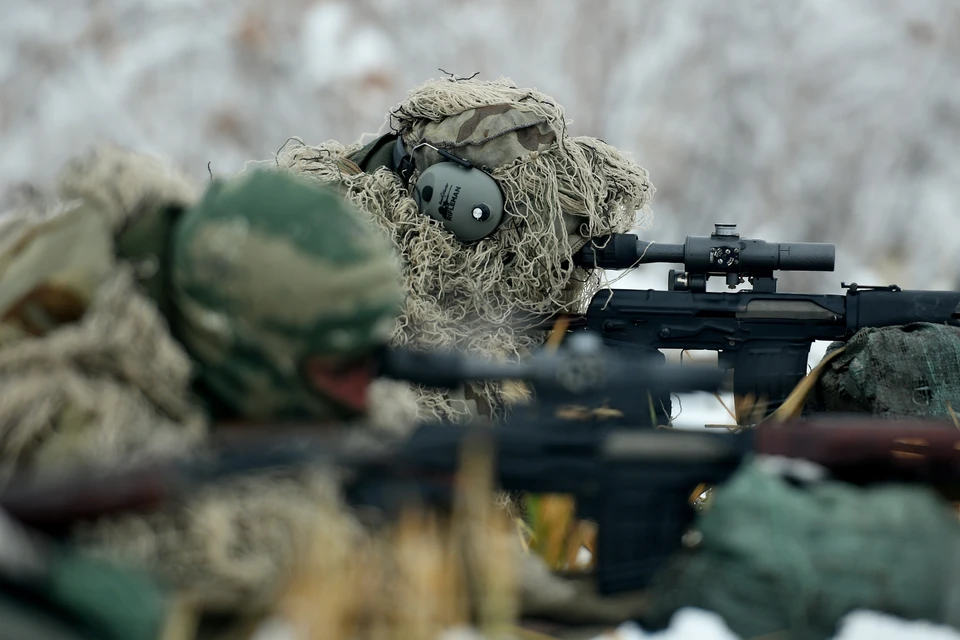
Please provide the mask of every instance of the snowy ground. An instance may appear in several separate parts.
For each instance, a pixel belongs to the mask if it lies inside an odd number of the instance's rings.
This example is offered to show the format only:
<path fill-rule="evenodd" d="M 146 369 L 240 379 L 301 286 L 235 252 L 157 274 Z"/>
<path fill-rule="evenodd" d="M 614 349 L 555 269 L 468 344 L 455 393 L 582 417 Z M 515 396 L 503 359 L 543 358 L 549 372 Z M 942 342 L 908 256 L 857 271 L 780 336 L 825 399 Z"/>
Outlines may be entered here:
<path fill-rule="evenodd" d="M 874 612 L 859 611 L 848 615 L 842 622 L 834 640 L 960 640 L 960 633 L 954 629 L 921 621 L 909 622 Z M 677 612 L 669 628 L 661 632 L 648 633 L 632 623 L 621 626 L 613 633 L 598 637 L 593 640 L 740 640 L 739 636 L 731 632 L 720 617 L 714 613 L 693 609 L 684 609 Z"/>
<path fill-rule="evenodd" d="M 854 612 L 844 620 L 834 640 L 960 640 L 960 634 L 949 628 L 924 622 L 908 622 L 873 612 Z M 741 640 L 739 636 L 731 632 L 720 617 L 713 613 L 695 609 L 684 609 L 677 612 L 669 628 L 660 632 L 647 632 L 633 623 L 624 624 L 612 632 L 597 637 L 592 640 Z M 289 626 L 279 619 L 273 619 L 261 626 L 251 640 L 297 640 Z M 455 629 L 444 633 L 438 640 L 484 640 L 473 631 Z"/>

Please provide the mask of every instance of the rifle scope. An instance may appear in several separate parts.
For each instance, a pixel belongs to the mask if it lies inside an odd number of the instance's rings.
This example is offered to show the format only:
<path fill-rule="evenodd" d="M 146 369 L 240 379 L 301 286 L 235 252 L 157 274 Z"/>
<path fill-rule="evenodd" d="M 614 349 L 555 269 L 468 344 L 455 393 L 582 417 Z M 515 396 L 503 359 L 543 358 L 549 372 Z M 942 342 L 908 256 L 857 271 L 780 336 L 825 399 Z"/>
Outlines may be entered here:
<path fill-rule="evenodd" d="M 646 263 L 666 263 L 683 264 L 689 274 L 703 274 L 718 275 L 733 274 L 740 277 L 768 277 L 778 270 L 811 271 L 833 271 L 835 264 L 835 245 L 826 243 L 773 243 L 762 240 L 741 238 L 734 224 L 715 224 L 715 233 L 708 237 L 688 236 L 683 244 L 668 244 L 644 241 L 632 234 L 613 234 L 600 239 L 601 247 L 587 246 L 580 250 L 575 258 L 576 263 L 586 268 L 623 269 Z"/>

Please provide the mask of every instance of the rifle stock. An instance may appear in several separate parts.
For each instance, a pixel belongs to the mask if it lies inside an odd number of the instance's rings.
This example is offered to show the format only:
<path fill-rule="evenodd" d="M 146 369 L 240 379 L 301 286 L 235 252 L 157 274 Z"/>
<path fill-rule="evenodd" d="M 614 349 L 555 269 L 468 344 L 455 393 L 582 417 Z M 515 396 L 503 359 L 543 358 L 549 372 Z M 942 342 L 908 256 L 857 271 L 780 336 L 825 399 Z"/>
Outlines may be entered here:
<path fill-rule="evenodd" d="M 757 453 L 808 460 L 829 469 L 833 478 L 860 485 L 884 482 L 907 482 L 928 484 L 936 487 L 949 500 L 960 500 L 960 430 L 952 422 L 928 419 L 902 419 L 891 421 L 853 417 L 811 421 L 796 420 L 756 430 L 754 448 Z"/>

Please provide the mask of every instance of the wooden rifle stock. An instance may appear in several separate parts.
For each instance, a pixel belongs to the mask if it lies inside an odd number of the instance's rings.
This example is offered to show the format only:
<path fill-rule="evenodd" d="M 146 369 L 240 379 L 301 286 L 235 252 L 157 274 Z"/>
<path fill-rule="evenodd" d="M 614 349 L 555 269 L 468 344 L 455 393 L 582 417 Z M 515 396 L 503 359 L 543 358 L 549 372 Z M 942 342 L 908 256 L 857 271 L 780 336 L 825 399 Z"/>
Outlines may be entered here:
<path fill-rule="evenodd" d="M 25 525 L 53 535 L 66 534 L 75 522 L 93 520 L 103 515 L 129 511 L 144 512 L 155 510 L 180 495 L 183 488 L 169 467 L 159 464 L 149 464 L 125 472 L 113 474 L 91 474 L 84 477 L 67 477 L 17 482 L 6 490 L 0 498 L 0 507 Z"/>
<path fill-rule="evenodd" d="M 950 499 L 960 500 L 960 430 L 952 422 L 928 419 L 908 419 L 886 420 L 869 417 L 840 417 L 826 419 L 792 420 L 776 425 L 771 424 L 758 427 L 754 436 L 755 453 L 808 460 L 828 468 L 834 478 L 859 485 L 886 482 L 926 483 L 934 485 Z"/>

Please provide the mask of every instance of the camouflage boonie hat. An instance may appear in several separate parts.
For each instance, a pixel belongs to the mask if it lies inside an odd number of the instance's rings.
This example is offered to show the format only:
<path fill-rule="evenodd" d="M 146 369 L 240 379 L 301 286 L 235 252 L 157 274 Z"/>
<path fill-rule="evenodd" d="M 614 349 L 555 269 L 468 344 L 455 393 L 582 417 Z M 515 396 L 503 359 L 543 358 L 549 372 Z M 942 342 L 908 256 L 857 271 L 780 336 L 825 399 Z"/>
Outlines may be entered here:
<path fill-rule="evenodd" d="M 213 184 L 200 203 L 185 213 L 175 233 L 172 266 L 173 300 L 180 337 L 200 367 L 202 381 L 237 413 L 249 417 L 329 417 L 337 414 L 335 406 L 306 384 L 302 374 L 303 359 L 309 355 L 337 355 L 348 359 L 361 357 L 390 340 L 404 299 L 397 259 L 387 240 L 336 193 L 284 172 L 259 171 L 231 182 Z"/>

